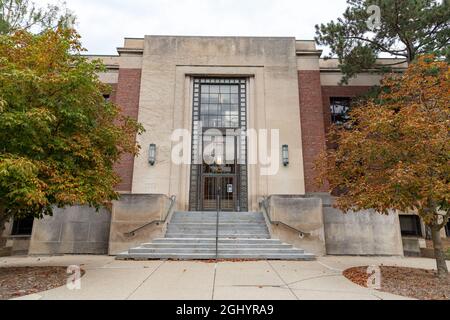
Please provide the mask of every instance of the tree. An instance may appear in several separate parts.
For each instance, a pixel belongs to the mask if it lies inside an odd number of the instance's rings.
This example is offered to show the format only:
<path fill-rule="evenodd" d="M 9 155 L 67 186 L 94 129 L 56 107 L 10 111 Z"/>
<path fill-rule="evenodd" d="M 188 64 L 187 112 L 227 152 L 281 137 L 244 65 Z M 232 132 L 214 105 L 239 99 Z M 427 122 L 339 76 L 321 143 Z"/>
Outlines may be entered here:
<path fill-rule="evenodd" d="M 382 214 L 388 214 L 393 210 L 404 212 L 416 212 L 432 230 L 433 240 L 439 276 L 444 278 L 448 273 L 442 246 L 440 232 L 449 221 L 450 213 L 450 103 L 450 71 L 448 63 L 437 59 L 433 56 L 425 55 L 412 64 L 404 75 L 393 74 L 386 76 L 382 82 L 382 92 L 377 99 L 365 100 L 350 112 L 350 120 L 345 127 L 333 126 L 329 137 L 338 147 L 324 151 L 317 162 L 320 183 L 328 182 L 331 190 L 340 190 L 335 206 L 345 212 L 373 209 Z"/>
<path fill-rule="evenodd" d="M 54 206 L 61 207 L 79 204 L 98 208 L 119 197 L 113 188 L 120 180 L 113 167 L 123 153 L 137 154 L 139 147 L 136 143 L 136 135 L 144 130 L 134 119 L 121 115 L 120 108 L 103 97 L 111 88 L 101 83 L 98 77 L 98 72 L 105 71 L 101 61 L 92 61 L 80 55 L 83 50 L 76 32 L 69 29 L 59 28 L 34 35 L 25 31 L 18 31 L 11 35 L 0 35 L 0 235 L 6 221 L 12 218 L 34 217 L 41 218 L 45 215 L 51 215 Z"/>
<path fill-rule="evenodd" d="M 34 28 L 38 30 L 54 29 L 58 26 L 70 27 L 75 21 L 74 15 L 67 10 L 65 4 L 55 5 L 48 4 L 47 7 L 40 7 L 30 0 L 0 0 L 0 34 L 9 34 L 19 30 L 25 30 L 29 31 Z"/>
<path fill-rule="evenodd" d="M 344 76 L 342 82 L 347 84 L 349 79 L 355 76 L 362 71 L 367 70 L 382 73 L 388 72 L 394 67 L 405 61 L 412 62 L 418 55 L 434 53 L 438 56 L 446 56 L 450 62 L 450 7 L 447 0 L 346 0 L 349 6 L 340 19 L 316 26 L 316 42 L 320 45 L 330 46 L 331 52 L 327 58 L 338 57 L 340 64 L 340 68 Z M 381 55 L 398 58 L 399 61 L 381 64 L 377 59 Z M 376 5 L 381 9 L 379 25 L 375 24 L 377 11 L 373 11 L 371 5 Z"/>

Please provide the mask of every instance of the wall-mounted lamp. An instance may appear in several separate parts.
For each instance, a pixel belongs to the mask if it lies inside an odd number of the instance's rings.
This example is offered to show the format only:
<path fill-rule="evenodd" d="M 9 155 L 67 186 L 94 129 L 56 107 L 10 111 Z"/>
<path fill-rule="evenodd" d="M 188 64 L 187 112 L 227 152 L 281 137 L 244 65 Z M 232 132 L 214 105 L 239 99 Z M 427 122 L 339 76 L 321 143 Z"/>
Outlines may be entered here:
<path fill-rule="evenodd" d="M 156 144 L 150 144 L 149 151 L 149 162 L 151 166 L 154 166 L 156 162 Z"/>
<path fill-rule="evenodd" d="M 282 148 L 282 154 L 283 164 L 286 168 L 289 164 L 289 146 L 287 145 L 283 145 Z"/>

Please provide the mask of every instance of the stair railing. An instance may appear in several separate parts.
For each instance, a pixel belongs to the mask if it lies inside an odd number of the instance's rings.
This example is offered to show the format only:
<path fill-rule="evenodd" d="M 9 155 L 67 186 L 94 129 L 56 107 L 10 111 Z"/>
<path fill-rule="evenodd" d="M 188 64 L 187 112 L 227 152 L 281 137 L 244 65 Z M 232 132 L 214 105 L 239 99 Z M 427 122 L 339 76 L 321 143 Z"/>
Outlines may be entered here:
<path fill-rule="evenodd" d="M 261 206 L 263 210 L 262 210 L 265 217 L 266 221 L 272 225 L 276 225 L 277 226 L 281 225 L 298 233 L 299 233 L 300 237 L 303 238 L 306 236 L 310 236 L 311 234 L 302 231 L 283 222 L 279 221 L 274 221 L 271 219 L 269 205 L 269 198 L 267 197 L 263 197 L 263 199 L 260 203 L 260 207 Z"/>
<path fill-rule="evenodd" d="M 216 247 L 215 251 L 216 255 L 216 261 L 218 260 L 219 256 L 219 224 L 220 220 L 221 202 L 221 188 L 219 188 L 217 193 L 216 200 L 217 209 L 216 224 L 216 244 L 215 242 Z"/>
<path fill-rule="evenodd" d="M 176 196 L 171 196 L 170 199 L 170 204 L 168 210 L 165 215 L 163 219 L 155 220 L 152 221 L 147 223 L 142 226 L 137 228 L 134 230 L 130 232 L 124 233 L 125 237 L 133 237 L 140 231 L 154 224 L 158 225 L 167 223 L 172 215 L 173 211 L 176 201 Z"/>

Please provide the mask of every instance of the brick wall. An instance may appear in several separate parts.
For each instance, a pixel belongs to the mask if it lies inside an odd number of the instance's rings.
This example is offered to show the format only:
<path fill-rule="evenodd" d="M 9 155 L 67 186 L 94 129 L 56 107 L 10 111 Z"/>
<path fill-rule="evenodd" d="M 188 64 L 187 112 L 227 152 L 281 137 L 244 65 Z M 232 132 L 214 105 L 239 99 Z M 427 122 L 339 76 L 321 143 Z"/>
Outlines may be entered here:
<path fill-rule="evenodd" d="M 303 70 L 298 72 L 302 137 L 305 177 L 306 193 L 319 192 L 327 192 L 328 189 L 326 185 L 320 187 L 315 184 L 315 179 L 317 175 L 314 169 L 314 163 L 319 155 L 326 147 L 326 135 L 331 124 L 330 97 L 348 97 L 352 98 L 367 93 L 371 86 L 321 86 L 320 71 L 316 70 Z"/>
<path fill-rule="evenodd" d="M 116 101 L 117 85 L 118 84 L 109 84 L 111 87 L 110 99 L 113 103 L 114 102 Z"/>
<path fill-rule="evenodd" d="M 326 144 L 325 135 L 323 107 L 323 101 L 321 88 L 320 71 L 312 70 L 303 70 L 298 72 L 299 89 L 302 136 L 306 191 L 307 193 L 316 192 L 327 192 L 326 186 L 319 187 L 315 183 L 316 173 L 314 169 L 314 163 L 318 156 L 325 148 Z"/>
<path fill-rule="evenodd" d="M 141 75 L 141 69 L 120 69 L 119 72 L 118 83 L 114 91 L 114 86 L 113 88 L 113 93 L 111 97 L 112 100 L 121 107 L 123 114 L 131 117 L 137 120 L 138 114 L 140 93 Z M 132 186 L 134 162 L 134 156 L 130 154 L 126 154 L 122 158 L 115 166 L 116 171 L 123 181 L 115 187 L 117 191 L 126 192 L 132 192 Z"/>

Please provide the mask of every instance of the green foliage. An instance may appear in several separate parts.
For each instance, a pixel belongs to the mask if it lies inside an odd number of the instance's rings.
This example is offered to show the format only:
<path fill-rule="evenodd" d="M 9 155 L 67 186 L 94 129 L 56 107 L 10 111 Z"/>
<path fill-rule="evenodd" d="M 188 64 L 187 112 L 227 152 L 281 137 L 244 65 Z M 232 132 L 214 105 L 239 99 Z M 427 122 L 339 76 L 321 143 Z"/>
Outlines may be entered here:
<path fill-rule="evenodd" d="M 52 205 L 61 207 L 77 204 L 85 204 L 98 207 L 118 197 L 113 187 L 120 181 L 112 167 L 124 153 L 137 154 L 139 148 L 135 142 L 136 135 L 144 130 L 136 121 L 121 115 L 118 106 L 106 101 L 103 96 L 111 89 L 99 81 L 97 73 L 105 69 L 100 61 L 92 61 L 80 55 L 83 50 L 80 45 L 78 35 L 70 29 L 60 28 L 35 35 L 21 30 L 11 35 L 0 35 L 0 215 L 21 217 L 31 215 L 38 217 L 52 213 Z"/>
<path fill-rule="evenodd" d="M 59 26 L 65 27 L 69 27 L 73 25 L 75 21 L 74 15 L 67 10 L 64 2 L 61 6 L 48 4 L 46 7 L 37 6 L 36 3 L 29 0 L 0 0 L 0 34 L 9 34 L 19 30 L 25 30 L 29 31 L 32 29 L 38 31 L 49 29 L 53 29 Z"/>
<path fill-rule="evenodd" d="M 318 44 L 329 46 L 331 50 L 330 57 L 338 57 L 341 64 L 341 69 L 344 75 L 342 82 L 348 84 L 348 80 L 364 70 L 372 70 L 376 72 L 385 73 L 403 61 L 412 62 L 418 55 L 434 53 L 438 56 L 445 57 L 450 61 L 450 7 L 447 0 L 442 1 L 434 0 L 348 0 L 348 7 L 342 17 L 328 23 L 316 26 L 316 40 Z M 373 30 L 367 25 L 372 13 L 366 11 L 370 5 L 378 5 L 381 10 L 381 25 Z M 382 54 L 401 59 L 397 62 L 389 64 L 378 64 L 375 58 Z"/>

